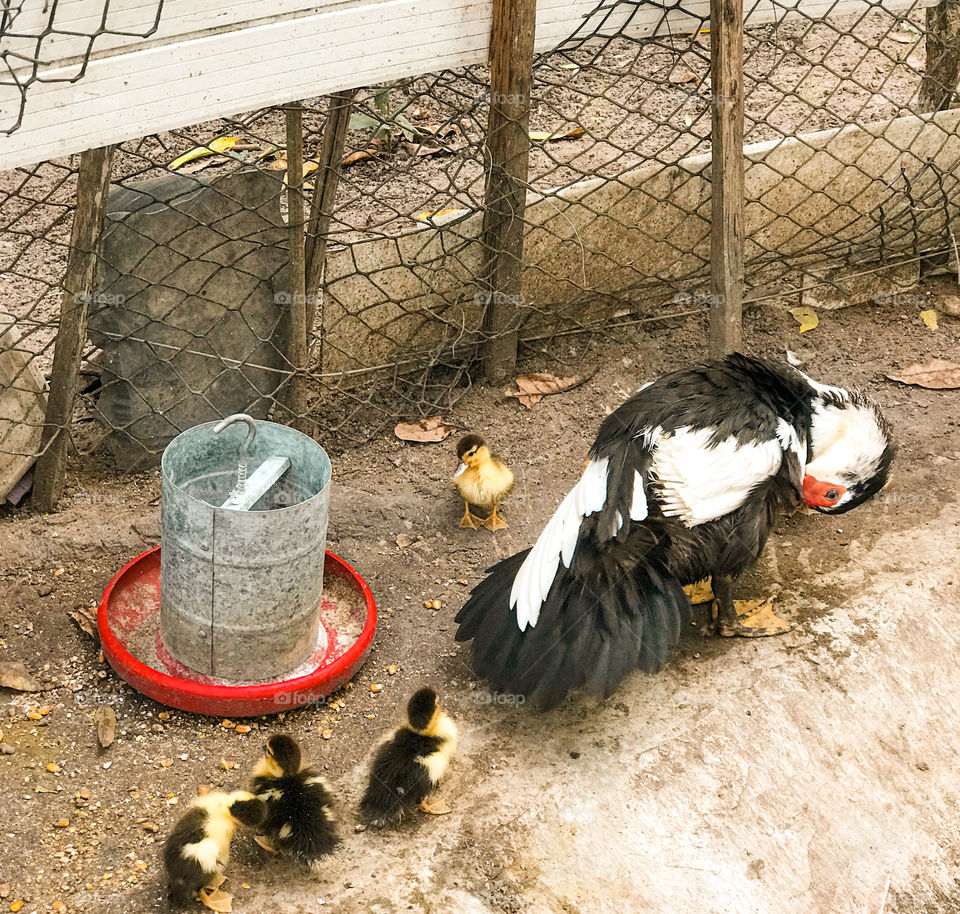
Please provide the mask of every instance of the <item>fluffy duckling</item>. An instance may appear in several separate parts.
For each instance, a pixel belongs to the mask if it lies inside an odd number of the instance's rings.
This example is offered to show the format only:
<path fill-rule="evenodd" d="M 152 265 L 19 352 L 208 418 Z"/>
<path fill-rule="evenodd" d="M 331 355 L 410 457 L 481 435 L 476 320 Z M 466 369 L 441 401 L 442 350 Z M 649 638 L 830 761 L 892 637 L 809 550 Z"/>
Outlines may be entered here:
<path fill-rule="evenodd" d="M 321 858 L 333 852 L 340 841 L 336 835 L 332 808 L 333 797 L 326 779 L 311 768 L 302 768 L 303 761 L 300 745 L 288 734 L 273 734 L 267 741 L 264 754 L 254 766 L 251 791 L 266 804 L 267 814 L 262 830 L 263 838 L 257 841 L 266 848 L 294 859 L 315 871 Z"/>
<path fill-rule="evenodd" d="M 456 448 L 460 462 L 454 476 L 454 483 L 465 504 L 465 512 L 459 523 L 460 527 L 478 529 L 481 525 L 492 531 L 507 528 L 508 524 L 496 514 L 501 501 L 510 491 L 514 482 L 514 475 L 507 466 L 493 455 L 485 440 L 479 435 L 470 434 L 461 438 Z M 475 517 L 470 510 L 471 504 L 492 510 L 486 519 Z"/>
<path fill-rule="evenodd" d="M 163 860 L 167 876 L 169 900 L 173 905 L 184 906 L 196 900 L 199 891 L 214 882 L 228 864 L 230 843 L 238 823 L 256 827 L 262 824 L 267 814 L 266 805 L 251 793 L 244 791 L 227 792 L 215 791 L 196 798 L 175 826 L 164 845 Z"/>
<path fill-rule="evenodd" d="M 423 687 L 413 695 L 408 704 L 406 722 L 389 734 L 378 750 L 372 765 L 369 782 L 360 806 L 361 818 L 380 827 L 418 806 L 425 811 L 430 811 L 423 803 L 443 776 L 456 750 L 458 737 L 456 725 L 441 709 L 435 690 Z"/>

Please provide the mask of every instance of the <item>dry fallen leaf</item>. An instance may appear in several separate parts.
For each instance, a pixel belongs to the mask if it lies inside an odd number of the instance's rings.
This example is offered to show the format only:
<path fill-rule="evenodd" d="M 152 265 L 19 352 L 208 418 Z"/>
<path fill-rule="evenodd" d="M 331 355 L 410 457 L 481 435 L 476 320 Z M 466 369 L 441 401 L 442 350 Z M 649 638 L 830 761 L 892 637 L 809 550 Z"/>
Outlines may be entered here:
<path fill-rule="evenodd" d="M 66 612 L 67 614 L 85 634 L 98 641 L 99 637 L 97 629 L 96 609 L 89 609 L 79 605 L 75 610 Z"/>
<path fill-rule="evenodd" d="M 585 129 L 581 127 L 577 127 L 565 132 L 558 132 L 554 133 L 541 131 L 530 131 L 529 138 L 534 141 L 545 142 L 577 138 L 585 134 Z"/>
<path fill-rule="evenodd" d="M 27 671 L 23 663 L 16 661 L 2 661 L 0 665 L 0 687 L 29 692 L 41 691 L 43 687 Z"/>
<path fill-rule="evenodd" d="M 517 398 L 521 404 L 529 408 L 537 403 L 546 395 L 559 393 L 577 386 L 586 379 L 581 376 L 559 378 L 551 374 L 541 373 L 517 376 L 517 391 L 505 391 L 505 396 Z"/>
<path fill-rule="evenodd" d="M 816 328 L 820 322 L 814 309 L 807 306 L 801 306 L 789 309 L 789 313 L 793 316 L 800 325 L 799 332 L 803 333 Z"/>
<path fill-rule="evenodd" d="M 791 627 L 790 623 L 779 617 L 772 610 L 772 598 L 762 600 L 734 601 L 740 624 L 745 627 L 760 630 L 768 634 L 775 634 L 781 631 L 788 631 Z"/>
<path fill-rule="evenodd" d="M 428 221 L 454 214 L 458 214 L 467 212 L 467 210 L 450 208 L 433 211 L 431 210 L 418 212 L 414 217 L 418 221 Z"/>
<path fill-rule="evenodd" d="M 423 443 L 432 443 L 442 441 L 453 432 L 454 427 L 445 423 L 442 417 L 438 415 L 423 418 L 415 422 L 400 422 L 395 428 L 395 434 L 400 440 Z"/>
<path fill-rule="evenodd" d="M 271 854 L 277 854 L 278 852 L 268 837 L 261 835 L 254 836 L 254 840 L 258 845 Z"/>
<path fill-rule="evenodd" d="M 902 383 L 923 387 L 929 389 L 960 389 L 960 364 L 939 359 L 934 359 L 926 363 L 911 365 L 896 374 L 887 374 L 889 379 Z"/>
<path fill-rule="evenodd" d="M 241 142 L 243 138 L 237 137 L 222 137 L 213 140 L 205 146 L 195 147 L 174 160 L 167 167 L 171 170 L 175 170 L 188 163 L 200 158 L 223 152 Z"/>
<path fill-rule="evenodd" d="M 927 309 L 919 311 L 919 317 L 928 328 L 934 331 L 938 329 L 938 312 L 934 309 Z"/>
<path fill-rule="evenodd" d="M 93 719 L 96 729 L 97 739 L 101 747 L 106 748 L 110 746 L 114 741 L 116 732 L 117 721 L 115 712 L 109 704 L 101 704 L 97 708 L 93 715 Z"/>
<path fill-rule="evenodd" d="M 688 585 L 683 588 L 690 601 L 693 605 L 701 604 L 711 602 L 715 598 L 712 590 L 712 586 L 710 578 L 706 578 L 694 584 Z"/>
<path fill-rule="evenodd" d="M 232 895 L 218 888 L 212 889 L 208 887 L 201 890 L 200 895 L 200 900 L 204 906 L 213 911 L 223 914 L 226 912 L 232 912 Z"/>
<path fill-rule="evenodd" d="M 365 150 L 359 150 L 349 154 L 341 159 L 341 166 L 348 166 L 364 160 L 374 158 L 375 154 L 374 150 L 367 149 Z"/>

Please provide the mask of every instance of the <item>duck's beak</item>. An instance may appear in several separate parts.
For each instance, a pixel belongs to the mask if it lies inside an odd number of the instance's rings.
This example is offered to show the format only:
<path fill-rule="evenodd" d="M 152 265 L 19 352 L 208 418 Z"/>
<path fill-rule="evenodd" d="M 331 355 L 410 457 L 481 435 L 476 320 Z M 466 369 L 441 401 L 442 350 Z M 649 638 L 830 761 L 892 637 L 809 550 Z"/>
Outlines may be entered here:
<path fill-rule="evenodd" d="M 460 475 L 468 469 L 467 465 L 461 461 L 458 466 L 457 470 L 454 474 L 454 479 Z"/>

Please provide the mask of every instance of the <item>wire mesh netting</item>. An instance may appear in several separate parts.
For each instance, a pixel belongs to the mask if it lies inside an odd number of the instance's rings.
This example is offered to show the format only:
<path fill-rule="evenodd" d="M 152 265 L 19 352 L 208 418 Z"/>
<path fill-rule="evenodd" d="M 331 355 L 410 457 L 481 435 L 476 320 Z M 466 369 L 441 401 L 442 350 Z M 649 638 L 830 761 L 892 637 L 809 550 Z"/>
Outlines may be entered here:
<path fill-rule="evenodd" d="M 344 147 L 330 163 L 321 159 L 330 99 L 303 101 L 304 205 L 309 226 L 308 247 L 324 266 L 304 290 L 310 349 L 303 365 L 290 355 L 296 283 L 290 282 L 285 110 L 269 109 L 121 144 L 116 153 L 95 285 L 81 302 L 62 293 L 76 191 L 77 161 L 66 158 L 0 174 L 0 399 L 0 454 L 19 456 L 24 471 L 41 446 L 43 395 L 62 307 L 86 306 L 90 312 L 80 389 L 70 434 L 80 453 L 103 449 L 130 471 L 155 464 L 169 439 L 192 424 L 239 411 L 307 425 L 345 444 L 371 435 L 398 418 L 448 410 L 480 373 L 486 309 L 500 292 L 484 284 L 482 231 L 486 169 L 485 134 L 491 101 L 488 69 L 472 66 L 356 91 Z M 951 5 L 846 3 L 752 5 L 745 14 L 746 285 L 753 304 L 835 307 L 912 287 L 923 269 L 944 269 L 954 260 L 960 154 L 956 23 Z M 597 7 L 573 36 L 535 61 L 522 295 L 511 295 L 523 352 L 557 336 L 706 313 L 709 304 L 711 83 L 709 22 L 682 8 L 611 0 Z"/>

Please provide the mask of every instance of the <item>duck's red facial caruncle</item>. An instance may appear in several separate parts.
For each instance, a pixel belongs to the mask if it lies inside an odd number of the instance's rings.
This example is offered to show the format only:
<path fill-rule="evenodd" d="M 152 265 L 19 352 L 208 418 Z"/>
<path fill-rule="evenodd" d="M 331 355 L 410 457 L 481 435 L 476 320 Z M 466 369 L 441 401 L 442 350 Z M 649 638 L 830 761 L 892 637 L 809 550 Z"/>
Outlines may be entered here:
<path fill-rule="evenodd" d="M 809 507 L 823 509 L 835 506 L 847 490 L 845 486 L 835 483 L 823 482 L 808 474 L 803 479 L 802 489 L 804 501 Z"/>

